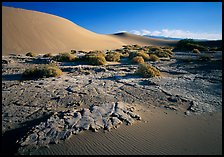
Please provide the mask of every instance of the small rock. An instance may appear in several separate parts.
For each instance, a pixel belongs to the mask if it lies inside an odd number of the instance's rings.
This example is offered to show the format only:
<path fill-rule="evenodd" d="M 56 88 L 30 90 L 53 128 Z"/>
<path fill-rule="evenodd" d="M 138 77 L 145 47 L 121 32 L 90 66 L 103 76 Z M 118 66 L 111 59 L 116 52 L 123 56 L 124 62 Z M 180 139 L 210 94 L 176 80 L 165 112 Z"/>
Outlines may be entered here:
<path fill-rule="evenodd" d="M 172 96 L 167 99 L 171 102 L 177 102 L 178 100 L 176 97 Z"/>
<path fill-rule="evenodd" d="M 190 111 L 186 111 L 185 114 L 185 115 L 189 116 L 190 115 Z"/>

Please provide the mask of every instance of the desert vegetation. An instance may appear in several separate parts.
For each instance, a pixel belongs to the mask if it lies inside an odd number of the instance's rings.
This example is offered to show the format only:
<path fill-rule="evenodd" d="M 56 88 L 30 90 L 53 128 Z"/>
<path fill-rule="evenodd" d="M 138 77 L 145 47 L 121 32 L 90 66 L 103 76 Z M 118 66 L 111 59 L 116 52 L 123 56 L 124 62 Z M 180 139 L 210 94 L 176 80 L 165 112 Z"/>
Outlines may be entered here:
<path fill-rule="evenodd" d="M 149 57 L 149 59 L 147 60 L 152 61 L 159 61 L 160 60 L 158 56 L 154 54 L 150 54 Z"/>
<path fill-rule="evenodd" d="M 132 61 L 134 63 L 138 63 L 139 64 L 144 63 L 144 60 L 142 56 L 137 56 L 133 58 Z"/>
<path fill-rule="evenodd" d="M 200 45 L 200 43 L 195 41 L 192 39 L 182 39 L 184 40 L 180 40 L 176 45 L 176 46 L 173 51 L 193 51 L 194 49 L 198 49 L 200 51 L 208 51 L 208 48 L 204 46 Z"/>
<path fill-rule="evenodd" d="M 48 77 L 54 77 L 61 76 L 63 74 L 61 70 L 56 66 L 52 65 L 43 65 L 35 67 L 34 67 L 27 69 L 23 72 L 22 77 L 26 79 L 34 79 Z"/>
<path fill-rule="evenodd" d="M 84 61 L 91 65 L 105 65 L 107 62 L 105 58 L 106 54 L 104 52 L 100 51 L 91 51 L 85 55 L 82 59 Z"/>
<path fill-rule="evenodd" d="M 120 61 L 121 54 L 118 52 L 110 52 L 112 51 L 108 52 L 108 53 L 105 58 L 107 61 L 111 61 L 118 62 Z"/>
<path fill-rule="evenodd" d="M 144 77 L 149 77 L 149 78 L 151 77 L 160 76 L 160 71 L 158 70 L 150 64 L 144 63 L 143 64 L 139 64 L 137 71 L 135 72 L 136 74 L 141 76 Z"/>
<path fill-rule="evenodd" d="M 75 61 L 76 57 L 73 55 L 69 53 L 64 52 L 66 53 L 61 53 L 53 57 L 53 60 L 60 62 L 70 62 Z"/>
<path fill-rule="evenodd" d="M 26 56 L 32 57 L 36 57 L 36 54 L 31 52 L 27 52 L 29 53 L 26 53 Z"/>
<path fill-rule="evenodd" d="M 44 58 L 51 57 L 53 57 L 52 53 L 47 53 L 43 55 Z"/>

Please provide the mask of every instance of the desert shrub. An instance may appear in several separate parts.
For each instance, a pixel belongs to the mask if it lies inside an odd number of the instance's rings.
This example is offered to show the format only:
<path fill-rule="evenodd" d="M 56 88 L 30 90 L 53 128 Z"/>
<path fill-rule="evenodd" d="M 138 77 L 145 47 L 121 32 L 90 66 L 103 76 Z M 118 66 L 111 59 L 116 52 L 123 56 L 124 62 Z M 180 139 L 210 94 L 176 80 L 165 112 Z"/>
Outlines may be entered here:
<path fill-rule="evenodd" d="M 149 57 L 149 61 L 159 61 L 160 60 L 159 57 L 154 54 L 150 54 Z"/>
<path fill-rule="evenodd" d="M 49 57 L 53 57 L 52 53 L 46 53 L 48 54 L 44 54 L 43 57 L 45 58 Z"/>
<path fill-rule="evenodd" d="M 105 59 L 108 61 L 113 61 L 117 62 L 121 60 L 120 59 L 121 54 L 118 52 L 110 52 L 106 55 Z"/>
<path fill-rule="evenodd" d="M 132 48 L 135 50 L 137 50 L 141 49 L 141 46 L 140 46 L 136 44 L 134 44 L 133 46 L 132 44 Z"/>
<path fill-rule="evenodd" d="M 75 54 L 77 51 L 75 50 L 71 50 L 71 54 Z"/>
<path fill-rule="evenodd" d="M 198 59 L 201 61 L 210 61 L 211 60 L 211 56 L 206 54 L 201 54 L 203 55 L 200 55 Z"/>
<path fill-rule="evenodd" d="M 193 49 L 192 52 L 195 53 L 199 53 L 201 52 L 197 49 Z"/>
<path fill-rule="evenodd" d="M 137 56 L 133 58 L 132 61 L 134 63 L 138 63 L 139 64 L 144 63 L 144 60 L 142 56 Z"/>
<path fill-rule="evenodd" d="M 75 60 L 77 58 L 75 56 L 69 53 L 60 53 L 60 54 L 53 57 L 53 60 L 60 62 L 70 62 Z"/>
<path fill-rule="evenodd" d="M 151 51 L 163 51 L 161 50 L 163 49 L 158 46 L 148 46 L 148 50 Z"/>
<path fill-rule="evenodd" d="M 33 57 L 35 57 L 37 55 L 31 52 L 28 52 L 27 54 L 26 52 L 26 56 Z"/>
<path fill-rule="evenodd" d="M 120 54 L 120 58 L 128 58 L 129 57 L 129 53 L 127 52 L 123 52 Z"/>
<path fill-rule="evenodd" d="M 170 49 L 163 49 L 164 52 L 169 54 L 170 56 L 170 58 L 173 54 L 172 50 Z"/>
<path fill-rule="evenodd" d="M 176 45 L 176 46 L 173 51 L 192 51 L 194 49 L 198 49 L 200 51 L 208 51 L 208 48 L 204 46 L 200 45 L 200 43 L 195 41 L 192 39 L 185 39 L 178 41 L 178 43 Z"/>
<path fill-rule="evenodd" d="M 148 60 L 149 59 L 149 55 L 143 51 L 142 50 L 140 51 L 134 52 L 130 52 L 129 55 L 130 60 L 131 59 L 137 56 L 141 56 L 144 60 Z"/>
<path fill-rule="evenodd" d="M 160 76 L 160 71 L 156 69 L 156 68 L 149 64 L 145 63 L 141 64 L 139 64 L 139 66 L 136 72 L 134 72 L 138 75 L 145 77 L 151 77 Z"/>
<path fill-rule="evenodd" d="M 56 66 L 50 65 L 42 65 L 42 66 L 30 68 L 25 70 L 22 75 L 23 78 L 36 78 L 51 77 L 55 77 L 59 76 L 63 74 L 61 70 Z"/>
<path fill-rule="evenodd" d="M 155 53 L 152 53 L 159 57 L 171 57 L 172 55 L 168 52 L 163 50 L 161 51 L 156 50 L 158 51 L 153 52 Z"/>
<path fill-rule="evenodd" d="M 87 62 L 92 65 L 105 65 L 107 62 L 103 54 L 88 53 L 88 55 L 87 53 L 84 57 L 84 61 Z"/>
<path fill-rule="evenodd" d="M 91 55 L 95 55 L 103 57 L 106 57 L 106 54 L 102 51 L 96 50 L 94 51 L 90 51 L 86 54 Z"/>

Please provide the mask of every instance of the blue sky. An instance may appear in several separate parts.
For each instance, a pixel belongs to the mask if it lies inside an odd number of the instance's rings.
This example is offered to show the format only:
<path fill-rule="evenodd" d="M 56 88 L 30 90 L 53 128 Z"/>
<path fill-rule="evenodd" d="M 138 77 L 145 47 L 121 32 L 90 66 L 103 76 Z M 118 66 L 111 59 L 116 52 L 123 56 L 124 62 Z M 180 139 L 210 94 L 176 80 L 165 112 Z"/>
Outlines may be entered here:
<path fill-rule="evenodd" d="M 39 11 L 56 15 L 66 18 L 83 27 L 94 32 L 104 34 L 112 34 L 117 32 L 124 31 L 140 35 L 152 35 L 176 37 L 194 38 L 221 39 L 222 37 L 222 2 L 3 2 L 2 6 L 13 6 L 13 7 Z"/>

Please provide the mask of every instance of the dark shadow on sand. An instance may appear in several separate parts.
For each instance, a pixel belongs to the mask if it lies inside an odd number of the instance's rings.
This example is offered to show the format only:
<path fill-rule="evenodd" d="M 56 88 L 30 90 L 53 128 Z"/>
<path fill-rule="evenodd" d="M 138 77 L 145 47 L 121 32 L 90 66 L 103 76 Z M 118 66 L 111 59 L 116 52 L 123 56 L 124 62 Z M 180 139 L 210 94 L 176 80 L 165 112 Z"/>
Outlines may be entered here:
<path fill-rule="evenodd" d="M 5 81 L 16 81 L 16 80 L 20 81 L 22 78 L 22 74 L 5 74 L 7 75 L 2 75 L 2 80 Z"/>
<path fill-rule="evenodd" d="M 99 78 L 99 80 L 108 80 L 115 81 L 125 79 L 141 78 L 143 78 L 141 76 L 134 74 L 127 74 L 123 76 L 116 75 L 109 77 L 103 78 Z"/>
<path fill-rule="evenodd" d="M 34 126 L 40 124 L 42 122 L 46 121 L 52 114 L 53 113 L 46 115 L 40 118 L 25 122 L 26 123 L 22 123 L 23 126 L 19 128 L 5 132 L 2 136 L 1 143 L 1 154 L 4 155 L 18 155 L 17 152 L 20 146 L 16 141 L 20 139 L 25 136 L 28 131 Z"/>

